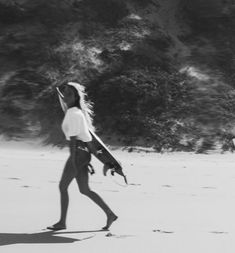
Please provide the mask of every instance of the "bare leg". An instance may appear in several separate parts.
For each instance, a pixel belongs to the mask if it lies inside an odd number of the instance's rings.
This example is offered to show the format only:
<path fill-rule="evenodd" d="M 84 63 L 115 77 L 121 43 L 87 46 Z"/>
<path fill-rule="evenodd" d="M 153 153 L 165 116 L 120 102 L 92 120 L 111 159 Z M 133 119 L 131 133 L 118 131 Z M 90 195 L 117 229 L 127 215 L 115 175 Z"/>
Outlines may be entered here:
<path fill-rule="evenodd" d="M 61 202 L 61 214 L 60 223 L 65 224 L 66 224 L 66 220 L 68 207 L 69 202 L 68 189 L 69 186 L 71 182 L 75 177 L 77 172 L 74 169 L 71 162 L 71 159 L 69 158 L 66 163 L 62 176 L 59 186 Z"/>
<path fill-rule="evenodd" d="M 99 195 L 90 189 L 88 182 L 89 178 L 87 166 L 85 165 L 81 166 L 83 167 L 79 166 L 78 171 L 78 173 L 76 177 L 76 181 L 77 181 L 80 192 L 88 197 L 92 200 L 104 211 L 107 216 L 107 223 L 104 229 L 108 229 L 114 221 L 118 218 L 113 212 L 110 208 Z M 82 154 L 78 156 L 80 158 Z M 84 152 L 83 155 L 86 155 Z"/>
<path fill-rule="evenodd" d="M 61 208 L 61 216 L 59 222 L 48 228 L 54 230 L 58 230 L 66 228 L 66 221 L 68 206 L 69 203 L 68 188 L 71 182 L 74 178 L 75 177 L 77 172 L 74 169 L 71 162 L 71 159 L 69 158 L 66 163 L 61 179 L 59 185 L 60 194 Z"/>

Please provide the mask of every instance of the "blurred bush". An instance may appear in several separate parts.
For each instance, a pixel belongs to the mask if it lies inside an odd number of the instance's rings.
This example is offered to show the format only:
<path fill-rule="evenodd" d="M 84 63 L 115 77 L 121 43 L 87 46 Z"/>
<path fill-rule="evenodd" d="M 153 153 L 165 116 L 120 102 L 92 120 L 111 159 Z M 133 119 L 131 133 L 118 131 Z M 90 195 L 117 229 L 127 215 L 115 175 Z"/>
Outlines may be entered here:
<path fill-rule="evenodd" d="M 90 99 L 94 102 L 95 122 L 99 134 L 117 139 L 123 145 L 137 145 L 152 146 L 158 151 L 179 150 L 203 152 L 216 147 L 218 142 L 223 149 L 231 149 L 229 142 L 233 136 L 231 131 L 233 127 L 235 102 L 234 83 L 234 19 L 227 15 L 218 18 L 207 14 L 201 23 L 197 15 L 191 15 L 192 8 L 175 4 L 172 14 L 177 13 L 187 30 L 182 30 L 174 24 L 181 34 L 177 36 L 167 24 L 163 25 L 157 13 L 173 2 L 160 3 L 156 0 L 147 1 L 131 0 L 101 0 L 93 1 L 89 0 L 47 1 L 26 1 L 22 4 L 0 3 L 0 87 L 0 132 L 11 137 L 40 136 L 48 142 L 62 147 L 65 143 L 60 127 L 63 116 L 54 88 L 65 81 L 78 81 L 85 85 Z M 198 67 L 200 74 L 208 76 L 205 80 L 191 75 L 189 71 L 179 72 L 182 65 Z M 191 53 L 185 58 L 181 57 L 185 48 Z"/>

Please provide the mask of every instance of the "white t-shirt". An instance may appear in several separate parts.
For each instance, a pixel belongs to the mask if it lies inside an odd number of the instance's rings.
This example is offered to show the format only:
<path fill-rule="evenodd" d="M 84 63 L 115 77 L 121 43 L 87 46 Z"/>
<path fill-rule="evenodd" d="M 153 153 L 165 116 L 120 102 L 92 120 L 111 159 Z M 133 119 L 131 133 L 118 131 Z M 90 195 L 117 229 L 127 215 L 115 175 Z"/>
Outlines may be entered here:
<path fill-rule="evenodd" d="M 64 119 L 62 123 L 62 129 L 64 133 L 67 140 L 70 140 L 71 135 L 72 136 L 76 136 L 76 139 L 80 140 L 84 142 L 88 142 L 92 140 L 92 137 L 89 131 L 88 125 L 82 110 L 76 107 L 71 107 L 73 108 L 69 108 L 66 113 Z"/>

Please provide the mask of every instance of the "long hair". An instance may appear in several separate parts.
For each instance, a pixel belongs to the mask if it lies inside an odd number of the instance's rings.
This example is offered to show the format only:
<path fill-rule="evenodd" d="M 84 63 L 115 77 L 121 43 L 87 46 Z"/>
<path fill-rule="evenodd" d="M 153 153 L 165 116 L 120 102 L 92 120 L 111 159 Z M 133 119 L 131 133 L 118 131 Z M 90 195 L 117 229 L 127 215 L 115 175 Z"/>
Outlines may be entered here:
<path fill-rule="evenodd" d="M 92 103 L 85 98 L 87 98 L 87 94 L 85 91 L 85 87 L 78 83 L 72 82 L 67 82 L 69 83 L 65 83 L 65 85 L 69 85 L 73 90 L 75 93 L 76 97 L 77 97 L 75 106 L 82 110 L 83 113 L 88 124 L 89 129 L 93 131 L 95 131 L 95 129 L 93 125 L 93 115 L 94 117 L 93 107 Z"/>

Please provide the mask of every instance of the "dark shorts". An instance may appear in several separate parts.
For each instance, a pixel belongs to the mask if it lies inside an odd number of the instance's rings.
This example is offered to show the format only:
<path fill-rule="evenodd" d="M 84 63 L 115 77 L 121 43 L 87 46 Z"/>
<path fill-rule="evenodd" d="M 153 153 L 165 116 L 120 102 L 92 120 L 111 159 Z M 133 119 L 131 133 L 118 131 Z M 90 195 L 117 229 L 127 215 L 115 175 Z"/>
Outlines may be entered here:
<path fill-rule="evenodd" d="M 77 150 L 76 158 L 77 160 L 77 164 L 79 168 L 82 167 L 87 167 L 89 164 L 91 160 L 91 156 L 90 152 L 89 152 L 86 150 L 82 149 L 78 147 Z"/>

